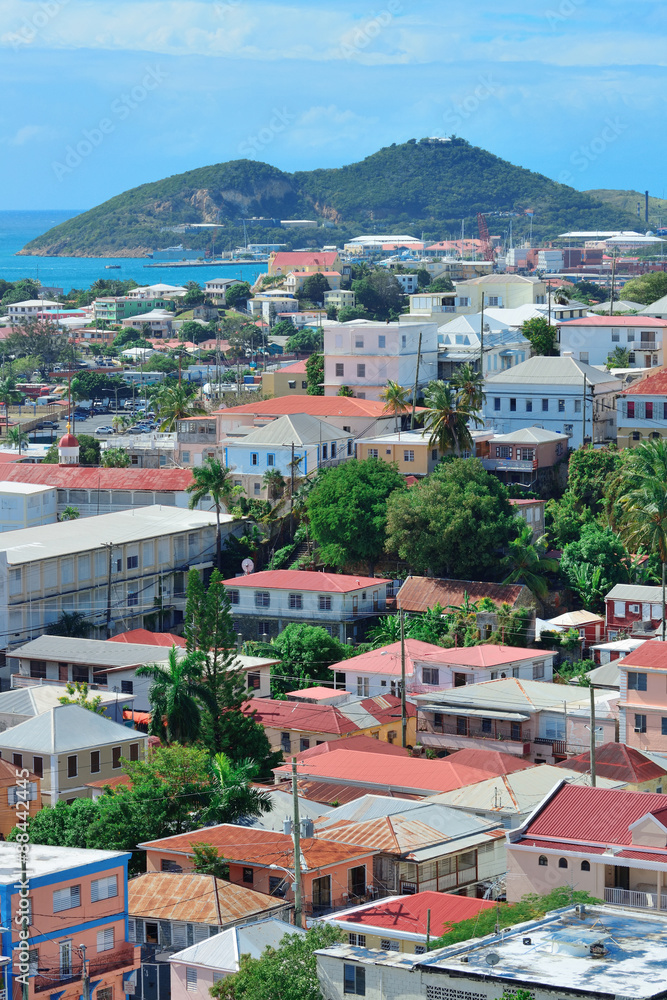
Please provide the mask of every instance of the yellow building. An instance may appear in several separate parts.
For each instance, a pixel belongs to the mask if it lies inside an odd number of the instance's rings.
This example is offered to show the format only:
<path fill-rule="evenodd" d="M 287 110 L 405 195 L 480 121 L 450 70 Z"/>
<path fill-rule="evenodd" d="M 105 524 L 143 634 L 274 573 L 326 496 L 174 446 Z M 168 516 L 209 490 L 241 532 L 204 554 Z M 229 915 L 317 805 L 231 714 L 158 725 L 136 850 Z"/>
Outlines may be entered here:
<path fill-rule="evenodd" d="M 649 440 L 667 438 L 667 368 L 663 367 L 646 377 L 636 380 L 620 393 L 617 399 L 617 442 L 619 448 L 634 447 Z"/>
<path fill-rule="evenodd" d="M 266 396 L 280 397 L 298 395 L 307 395 L 306 361 L 297 361 L 272 371 L 262 373 L 262 393 Z"/>
<path fill-rule="evenodd" d="M 431 473 L 440 461 L 441 455 L 438 448 L 429 446 L 429 438 L 420 430 L 399 432 L 392 434 L 357 440 L 357 458 L 361 460 L 369 458 L 377 458 L 390 463 L 396 463 L 401 474 L 423 477 Z"/>

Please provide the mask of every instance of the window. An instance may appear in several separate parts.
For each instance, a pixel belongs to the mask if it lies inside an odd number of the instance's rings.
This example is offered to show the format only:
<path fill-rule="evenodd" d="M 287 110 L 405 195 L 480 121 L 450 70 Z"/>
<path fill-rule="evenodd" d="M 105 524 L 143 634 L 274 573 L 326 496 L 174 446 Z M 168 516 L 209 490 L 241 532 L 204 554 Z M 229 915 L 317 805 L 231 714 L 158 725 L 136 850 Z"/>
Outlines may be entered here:
<path fill-rule="evenodd" d="M 288 380 L 288 388 L 291 389 L 295 389 L 296 387 L 296 380 Z"/>
<path fill-rule="evenodd" d="M 645 419 L 653 419 L 653 402 L 649 401 L 645 403 Z"/>
<path fill-rule="evenodd" d="M 663 735 L 667 735 L 667 718 L 663 717 L 661 719 L 661 734 Z"/>
<path fill-rule="evenodd" d="M 500 411 L 501 407 L 501 398 L 499 397 L 494 397 L 494 411 Z"/>
<path fill-rule="evenodd" d="M 628 401 L 626 405 L 626 413 L 627 417 L 631 418 L 635 418 L 635 401 Z"/>
<path fill-rule="evenodd" d="M 91 881 L 91 902 L 96 902 L 107 899 L 117 897 L 118 893 L 117 876 L 113 875 L 111 876 L 95 879 Z"/>
<path fill-rule="evenodd" d="M 130 695 L 133 694 L 133 681 L 123 680 L 121 682 L 121 693 Z"/>
<path fill-rule="evenodd" d="M 30 678 L 46 679 L 46 661 L 36 660 L 32 660 L 30 664 Z"/>
<path fill-rule="evenodd" d="M 532 412 L 533 408 L 533 404 L 532 399 L 526 399 L 525 404 L 526 413 L 527 412 Z"/>
<path fill-rule="evenodd" d="M 127 556 L 127 569 L 133 569 L 138 568 L 138 555 Z"/>
<path fill-rule="evenodd" d="M 139 760 L 139 743 L 134 743 L 130 744 L 129 751 L 129 761 L 135 761 Z"/>
<path fill-rule="evenodd" d="M 344 993 L 356 995 L 365 996 L 365 967 L 344 964 Z"/>
<path fill-rule="evenodd" d="M 174 872 L 178 873 L 182 872 L 182 866 L 176 862 L 168 859 L 161 859 L 161 871 L 166 872 Z"/>
<path fill-rule="evenodd" d="M 81 906 L 80 891 L 80 886 L 76 885 L 56 890 L 53 893 L 53 912 L 56 913 L 65 910 Z"/>
<path fill-rule="evenodd" d="M 300 752 L 304 752 L 310 748 L 310 739 L 301 737 L 300 740 Z"/>
<path fill-rule="evenodd" d="M 581 862 L 581 866 L 580 866 L 582 871 L 590 871 L 590 862 L 586 860 L 585 860 Z"/>
<path fill-rule="evenodd" d="M 378 338 L 378 348 L 382 349 L 386 347 L 386 336 L 384 335 L 379 335 Z"/>
<path fill-rule="evenodd" d="M 634 731 L 637 733 L 646 733 L 646 714 L 635 714 L 634 719 Z"/>
<path fill-rule="evenodd" d="M 242 882 L 252 884 L 254 876 L 254 871 L 252 867 L 243 867 Z"/>
<path fill-rule="evenodd" d="M 67 776 L 71 778 L 77 776 L 78 772 L 78 759 L 77 755 L 73 755 L 67 757 Z"/>
<path fill-rule="evenodd" d="M 247 684 L 249 690 L 258 690 L 261 685 L 261 674 L 252 672 L 247 674 Z"/>
<path fill-rule="evenodd" d="M 399 951 L 399 945 L 397 941 L 390 939 L 380 939 L 380 949 L 384 951 Z"/>
<path fill-rule="evenodd" d="M 415 460 L 415 454 L 414 450 L 410 449 L 411 450 L 404 450 L 404 461 L 406 462 L 413 463 Z"/>
<path fill-rule="evenodd" d="M 628 690 L 647 691 L 647 674 L 643 673 L 628 672 Z"/>
<path fill-rule="evenodd" d="M 558 867 L 562 869 L 567 869 L 568 867 L 568 862 L 566 858 L 561 857 L 558 862 Z"/>
<path fill-rule="evenodd" d="M 251 453 L 251 465 L 254 466 L 258 466 L 259 462 L 259 457 L 258 453 Z"/>
<path fill-rule="evenodd" d="M 228 589 L 227 592 L 231 605 L 238 605 L 240 602 L 240 594 L 239 590 L 235 589 Z"/>
<path fill-rule="evenodd" d="M 637 441 L 641 440 L 641 436 L 640 432 L 636 431 L 632 431 L 632 439 L 633 441 Z"/>
<path fill-rule="evenodd" d="M 581 413 L 581 403 L 582 403 L 581 399 L 575 399 L 574 404 L 574 412 L 577 413 Z"/>
<path fill-rule="evenodd" d="M 186 991 L 197 991 L 197 969 L 194 967 L 186 966 Z"/>
<path fill-rule="evenodd" d="M 544 678 L 545 672 L 544 665 L 544 661 L 542 661 L 533 664 L 533 679 L 535 680 Z"/>
<path fill-rule="evenodd" d="M 365 378 L 366 374 L 366 364 L 357 364 L 357 378 Z"/>
<path fill-rule="evenodd" d="M 357 676 L 357 695 L 363 697 L 369 697 L 369 677 Z"/>
<path fill-rule="evenodd" d="M 98 773 L 100 770 L 100 751 L 92 751 L 90 755 L 90 769 L 91 773 Z"/>
<path fill-rule="evenodd" d="M 139 597 L 138 592 L 134 591 L 128 591 L 127 600 L 128 607 L 134 607 L 138 606 L 139 601 Z"/>
<path fill-rule="evenodd" d="M 115 769 L 121 767 L 121 747 L 117 746 L 112 748 L 112 767 Z"/>
<path fill-rule="evenodd" d="M 259 591 L 255 591 L 254 597 L 255 603 L 255 607 L 270 607 L 270 594 L 267 592 Z"/>
<path fill-rule="evenodd" d="M 112 926 L 98 931 L 97 936 L 97 953 L 113 950 L 114 946 L 114 930 Z"/>
<path fill-rule="evenodd" d="M 267 457 L 267 466 L 272 468 L 275 464 L 275 455 L 273 454 L 268 454 Z"/>
<path fill-rule="evenodd" d="M 327 595 L 320 595 L 318 598 L 318 608 L 321 612 L 323 610 L 330 611 L 332 607 L 332 601 L 331 596 Z"/>
<path fill-rule="evenodd" d="M 482 734 L 488 735 L 492 733 L 492 729 L 493 725 L 491 719 L 484 718 L 481 720 Z"/>
<path fill-rule="evenodd" d="M 377 459 L 379 456 L 379 450 L 376 448 L 369 448 L 368 451 L 368 457 Z"/>
<path fill-rule="evenodd" d="M 38 777 L 43 777 L 43 758 L 40 756 L 34 756 L 33 759 L 33 765 L 32 769 L 34 774 Z"/>
<path fill-rule="evenodd" d="M 426 947 L 423 945 L 416 945 L 415 948 L 415 954 L 418 955 L 425 954 L 426 952 Z"/>
<path fill-rule="evenodd" d="M 361 947 L 366 947 L 366 934 L 349 933 L 348 936 L 348 940 L 350 945 Z"/>
<path fill-rule="evenodd" d="M 344 377 L 344 363 L 336 363 L 335 368 L 335 377 Z"/>
<path fill-rule="evenodd" d="M 547 398 L 542 398 L 542 411 L 544 412 L 548 412 L 549 408 L 549 399 Z"/>
<path fill-rule="evenodd" d="M 181 455 L 181 459 L 184 464 L 189 464 L 190 460 L 190 452 L 187 450 L 182 450 Z"/>
<path fill-rule="evenodd" d="M 439 668 L 433 668 L 423 667 L 423 684 L 438 685 L 439 683 Z"/>
<path fill-rule="evenodd" d="M 326 443 L 325 443 L 323 444 L 322 445 L 322 460 L 325 461 L 328 459 L 328 448 Z"/>
<path fill-rule="evenodd" d="M 303 602 L 302 595 L 297 593 L 290 593 L 288 596 L 288 605 L 290 609 L 297 610 L 301 610 L 303 606 Z"/>
<path fill-rule="evenodd" d="M 264 637 L 270 636 L 271 632 L 271 625 L 269 620 L 258 620 L 257 625 L 257 630 L 258 638 L 264 640 Z"/>
<path fill-rule="evenodd" d="M 509 402 L 509 406 L 510 412 L 516 412 L 517 407 L 517 403 L 516 398 L 510 398 Z"/>
<path fill-rule="evenodd" d="M 520 451 L 520 456 L 522 461 L 534 461 L 535 455 L 534 450 L 529 448 L 521 448 Z M 517 457 L 519 457 L 519 449 L 517 449 Z M 530 509 L 528 513 L 532 513 Z"/>
<path fill-rule="evenodd" d="M 17 768 L 21 769 L 23 766 L 23 755 L 18 753 L 13 753 L 13 765 Z"/>
<path fill-rule="evenodd" d="M 542 855 L 539 858 L 538 862 L 539 866 L 548 866 L 548 860 L 546 856 Z"/>
<path fill-rule="evenodd" d="M 558 399 L 558 412 L 565 412 L 565 400 L 563 399 Z"/>
<path fill-rule="evenodd" d="M 635 339 L 635 335 L 634 331 L 627 331 L 627 342 L 629 343 L 633 343 Z"/>
<path fill-rule="evenodd" d="M 619 343 L 620 341 L 620 331 L 617 329 L 612 329 L 611 336 L 611 341 L 614 343 Z"/>
<path fill-rule="evenodd" d="M 357 335 L 355 337 L 355 348 L 362 349 L 363 349 L 364 345 L 364 341 L 363 336 Z"/>
<path fill-rule="evenodd" d="M 282 876 L 269 876 L 269 895 L 281 898 L 285 896 L 287 885 L 286 879 Z"/>

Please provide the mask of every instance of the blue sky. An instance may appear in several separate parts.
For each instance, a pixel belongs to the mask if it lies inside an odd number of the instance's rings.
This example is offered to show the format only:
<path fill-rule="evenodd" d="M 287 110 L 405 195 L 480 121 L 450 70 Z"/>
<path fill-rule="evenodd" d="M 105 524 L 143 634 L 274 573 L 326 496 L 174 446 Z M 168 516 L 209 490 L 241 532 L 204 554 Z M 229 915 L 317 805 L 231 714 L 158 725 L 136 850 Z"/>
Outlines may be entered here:
<path fill-rule="evenodd" d="M 0 209 L 88 208 L 139 184 L 208 164 L 251 156 L 290 171 L 357 161 L 384 145 L 429 135 L 458 134 L 502 157 L 582 189 L 602 187 L 648 189 L 658 197 L 667 193 L 664 177 L 665 143 L 667 4 L 658 0 L 391 0 L 323 0 L 282 3 L 271 0 L 0 0 Z"/>

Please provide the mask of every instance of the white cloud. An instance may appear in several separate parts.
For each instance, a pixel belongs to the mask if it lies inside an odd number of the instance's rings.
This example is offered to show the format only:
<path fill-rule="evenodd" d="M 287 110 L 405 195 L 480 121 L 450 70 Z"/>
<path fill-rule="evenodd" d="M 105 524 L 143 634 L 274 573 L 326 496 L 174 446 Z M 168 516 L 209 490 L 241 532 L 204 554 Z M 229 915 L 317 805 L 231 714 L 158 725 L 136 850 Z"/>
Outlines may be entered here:
<path fill-rule="evenodd" d="M 16 147 L 24 146 L 31 142 L 46 141 L 53 139 L 57 136 L 57 131 L 49 126 L 39 125 L 24 125 L 17 130 L 13 135 L 0 139 L 3 144 Z"/>

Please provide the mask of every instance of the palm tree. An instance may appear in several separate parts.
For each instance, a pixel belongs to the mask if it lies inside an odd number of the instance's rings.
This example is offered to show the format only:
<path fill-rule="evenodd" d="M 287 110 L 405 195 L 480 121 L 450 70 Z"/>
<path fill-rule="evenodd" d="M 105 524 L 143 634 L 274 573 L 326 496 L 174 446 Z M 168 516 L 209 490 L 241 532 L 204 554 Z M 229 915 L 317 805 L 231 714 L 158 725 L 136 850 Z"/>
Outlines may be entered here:
<path fill-rule="evenodd" d="M 78 612 L 63 612 L 58 620 L 46 629 L 47 634 L 77 638 L 87 638 L 91 630 L 91 624 L 86 620 L 85 616 Z"/>
<path fill-rule="evenodd" d="M 175 742 L 186 743 L 195 741 L 200 734 L 201 714 L 197 700 L 201 670 L 201 655 L 194 653 L 178 658 L 176 647 L 172 646 L 169 651 L 167 664 L 146 664 L 137 668 L 136 677 L 146 677 L 152 680 L 149 696 L 151 712 L 150 732 L 169 743 Z"/>
<path fill-rule="evenodd" d="M 464 409 L 472 413 L 480 413 L 486 398 L 484 391 L 485 380 L 481 372 L 476 370 L 470 363 L 466 363 L 457 370 L 450 380 L 450 384 L 456 391 L 458 400 Z"/>
<path fill-rule="evenodd" d="M 29 438 L 27 433 L 22 430 L 20 426 L 15 426 L 7 430 L 7 440 L 13 447 L 17 449 L 20 455 L 23 447 L 28 445 Z"/>
<path fill-rule="evenodd" d="M 380 400 L 385 403 L 384 412 L 391 413 L 395 416 L 395 426 L 400 438 L 399 416 L 409 410 L 409 390 L 401 386 L 392 380 L 388 380 L 386 388 L 380 392 Z"/>
<path fill-rule="evenodd" d="M 662 567 L 662 640 L 665 641 L 666 633 L 665 608 L 667 560 L 667 443 L 661 439 L 643 443 L 634 450 L 628 463 L 627 474 L 629 488 L 619 501 L 623 511 L 619 528 L 620 534 L 630 550 L 636 552 L 642 549 L 659 556 Z"/>
<path fill-rule="evenodd" d="M 228 510 L 233 497 L 235 488 L 230 478 L 231 470 L 222 464 L 218 459 L 208 458 L 203 464 L 192 469 L 193 481 L 186 489 L 190 493 L 189 508 L 194 509 L 202 501 L 210 499 L 216 512 L 216 567 L 222 573 L 221 563 L 222 559 L 220 514 L 223 507 Z"/>
<path fill-rule="evenodd" d="M 6 423 L 7 433 L 9 433 L 9 406 L 13 403 L 19 403 L 23 397 L 17 388 L 15 379 L 10 376 L 5 376 L 0 382 L 0 402 L 4 403 L 6 411 Z"/>
<path fill-rule="evenodd" d="M 111 424 L 115 431 L 119 433 L 123 431 L 127 427 L 129 422 L 127 416 L 119 414 L 117 414 L 111 419 Z"/>
<path fill-rule="evenodd" d="M 190 388 L 183 384 L 163 386 L 154 398 L 156 412 L 160 425 L 160 430 L 170 432 L 174 430 L 179 419 L 205 414 L 207 411 L 199 401 L 195 399 Z"/>
<path fill-rule="evenodd" d="M 532 541 L 532 530 L 530 526 L 524 523 L 520 529 L 518 536 L 510 541 L 507 561 L 512 569 L 502 584 L 524 583 L 539 600 L 544 598 L 548 591 L 548 584 L 544 574 L 550 572 L 555 572 L 559 566 L 556 559 L 549 558 L 545 555 L 547 546 L 544 536 L 536 541 Z"/>
<path fill-rule="evenodd" d="M 278 469 L 273 468 L 267 470 L 264 474 L 262 480 L 263 484 L 268 488 L 269 497 L 272 499 L 279 499 L 284 493 L 286 486 L 285 479 Z"/>
<path fill-rule="evenodd" d="M 452 450 L 458 455 L 464 450 L 473 451 L 473 442 L 468 426 L 468 419 L 479 421 L 477 417 L 460 405 L 457 395 L 448 384 L 438 380 L 430 382 L 424 393 L 427 406 L 424 425 L 425 431 L 430 431 L 429 446 L 433 447 L 437 446 L 442 454 Z"/>
<path fill-rule="evenodd" d="M 63 510 L 58 516 L 58 520 L 61 522 L 78 519 L 80 517 L 80 513 L 79 509 L 73 506 L 67 505 Z"/>
<path fill-rule="evenodd" d="M 271 804 L 267 793 L 252 787 L 258 771 L 258 765 L 250 759 L 234 762 L 224 753 L 220 752 L 211 757 L 211 770 L 215 789 L 210 808 L 210 819 L 216 822 L 234 822 L 244 817 L 258 816 L 271 810 Z"/>

